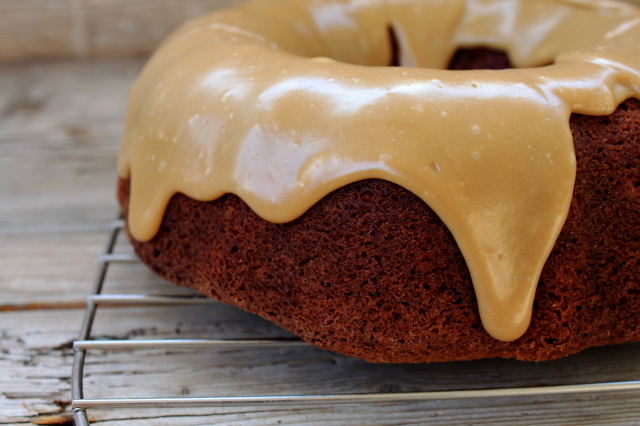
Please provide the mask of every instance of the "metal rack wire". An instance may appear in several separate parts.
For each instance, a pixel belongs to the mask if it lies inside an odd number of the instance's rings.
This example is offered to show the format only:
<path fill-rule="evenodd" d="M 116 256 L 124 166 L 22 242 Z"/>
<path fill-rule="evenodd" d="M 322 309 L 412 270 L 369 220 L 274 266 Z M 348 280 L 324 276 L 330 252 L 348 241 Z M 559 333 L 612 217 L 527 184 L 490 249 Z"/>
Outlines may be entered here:
<path fill-rule="evenodd" d="M 258 349 L 269 347 L 296 347 L 309 345 L 302 341 L 283 338 L 247 340 L 225 339 L 177 339 L 155 340 L 92 340 L 92 329 L 98 308 L 104 305 L 187 305 L 216 304 L 211 300 L 195 296 L 168 296 L 145 294 L 138 295 L 102 294 L 105 281 L 110 265 L 140 262 L 134 255 L 113 253 L 124 225 L 123 219 L 112 222 L 105 250 L 98 260 L 98 268 L 92 291 L 87 298 L 87 307 L 78 340 L 74 342 L 74 360 L 71 380 L 72 388 L 72 407 L 77 425 L 89 425 L 87 409 L 218 407 L 294 405 L 317 405 L 358 403 L 401 402 L 531 396 L 549 396 L 567 394 L 631 391 L 640 391 L 640 381 L 620 381 L 604 383 L 592 383 L 488 389 L 471 389 L 413 392 L 322 394 L 203 397 L 135 398 L 85 399 L 83 387 L 85 362 L 88 352 L 96 350 L 181 349 L 220 348 L 235 348 Z"/>

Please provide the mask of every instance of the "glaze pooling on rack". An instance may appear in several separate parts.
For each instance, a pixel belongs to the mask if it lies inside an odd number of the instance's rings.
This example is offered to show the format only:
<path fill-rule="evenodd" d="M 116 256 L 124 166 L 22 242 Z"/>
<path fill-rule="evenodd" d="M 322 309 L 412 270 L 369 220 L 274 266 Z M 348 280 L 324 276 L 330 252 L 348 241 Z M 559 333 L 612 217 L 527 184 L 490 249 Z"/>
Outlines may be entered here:
<path fill-rule="evenodd" d="M 542 0 L 374 1 L 292 1 L 258 0 L 195 20 L 177 31 L 157 51 L 132 91 L 127 127 L 119 161 L 119 176 L 131 179 L 131 200 L 128 223 L 133 236 L 143 242 L 155 236 L 170 197 L 178 192 L 205 202 L 230 192 L 239 196 L 259 215 L 272 222 L 290 222 L 331 191 L 352 182 L 370 178 L 386 179 L 412 191 L 434 210 L 453 234 L 470 270 L 484 327 L 495 338 L 507 341 L 519 338 L 529 326 L 535 291 L 540 273 L 566 218 L 572 194 L 576 166 L 569 120 L 571 113 L 609 115 L 626 97 L 640 97 L 640 12 L 634 7 L 599 1 Z M 504 49 L 518 69 L 497 71 L 441 71 L 458 47 L 478 45 Z M 391 61 L 390 26 L 397 38 L 400 67 L 382 67 Z"/>

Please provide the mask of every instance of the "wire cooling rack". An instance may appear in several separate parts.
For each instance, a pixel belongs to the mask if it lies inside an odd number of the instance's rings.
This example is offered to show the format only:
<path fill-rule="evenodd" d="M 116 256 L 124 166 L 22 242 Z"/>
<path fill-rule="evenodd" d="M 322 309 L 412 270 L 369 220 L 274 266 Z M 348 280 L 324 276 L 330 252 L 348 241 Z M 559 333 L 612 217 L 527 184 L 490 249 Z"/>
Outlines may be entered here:
<path fill-rule="evenodd" d="M 98 309 L 102 306 L 124 306 L 193 305 L 212 304 L 211 309 L 215 309 L 216 302 L 202 297 L 186 295 L 173 296 L 146 294 L 102 294 L 109 268 L 113 265 L 140 262 L 135 255 L 115 253 L 114 249 L 122 233 L 124 223 L 121 218 L 111 224 L 109 237 L 104 251 L 98 259 L 98 269 L 91 294 L 87 298 L 87 307 L 78 340 L 74 342 L 74 358 L 72 374 L 72 407 L 77 425 L 89 425 L 87 409 L 154 408 L 232 407 L 244 406 L 248 407 L 286 405 L 325 405 L 359 403 L 385 403 L 531 396 L 550 396 L 566 394 L 594 393 L 628 391 L 640 391 L 640 380 L 613 381 L 604 383 L 587 383 L 481 389 L 436 390 L 415 392 L 392 392 L 316 394 L 197 397 L 135 398 L 114 398 L 92 399 L 84 398 L 85 362 L 90 351 L 100 351 L 161 349 L 200 350 L 208 348 L 259 350 L 266 348 L 304 347 L 310 345 L 298 339 L 275 338 L 267 339 L 166 339 L 162 340 L 96 339 L 92 337 L 92 329 Z"/>

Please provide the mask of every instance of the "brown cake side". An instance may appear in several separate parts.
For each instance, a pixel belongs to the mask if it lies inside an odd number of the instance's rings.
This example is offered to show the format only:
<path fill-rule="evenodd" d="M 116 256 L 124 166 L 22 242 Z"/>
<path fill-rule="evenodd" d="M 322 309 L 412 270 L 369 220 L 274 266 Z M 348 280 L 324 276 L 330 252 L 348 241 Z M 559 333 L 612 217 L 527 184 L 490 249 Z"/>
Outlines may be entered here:
<path fill-rule="evenodd" d="M 568 355 L 591 346 L 640 340 L 640 224 L 637 213 L 640 208 L 640 101 L 633 99 L 625 101 L 611 117 L 572 116 L 571 123 L 578 164 L 577 179 L 569 215 L 543 271 L 537 291 L 531 326 L 523 337 L 513 342 L 500 342 L 483 330 L 467 266 L 452 236 L 431 209 L 415 195 L 397 185 L 381 180 L 367 180 L 351 184 L 332 192 L 294 222 L 276 225 L 260 218 L 239 198 L 230 194 L 210 202 L 199 202 L 177 193 L 168 205 L 160 231 L 149 243 L 132 240 L 136 252 L 151 269 L 167 279 L 262 316 L 318 346 L 374 362 L 419 362 L 475 359 L 491 357 L 512 357 L 524 360 L 546 360 Z M 473 51 L 456 55 L 451 68 L 501 68 L 509 65 L 502 56 Z M 118 193 L 123 210 L 127 211 L 130 181 L 120 180 Z"/>

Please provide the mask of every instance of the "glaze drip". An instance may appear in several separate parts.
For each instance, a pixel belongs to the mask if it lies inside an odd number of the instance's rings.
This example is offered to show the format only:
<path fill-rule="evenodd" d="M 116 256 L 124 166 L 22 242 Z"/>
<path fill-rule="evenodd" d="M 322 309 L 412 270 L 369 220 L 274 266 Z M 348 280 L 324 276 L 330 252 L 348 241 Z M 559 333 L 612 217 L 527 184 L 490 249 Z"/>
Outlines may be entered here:
<path fill-rule="evenodd" d="M 441 218 L 455 238 L 471 272 L 483 323 L 489 334 L 500 340 L 515 340 L 527 330 L 539 275 L 567 216 L 575 178 L 575 157 L 568 123 L 571 113 L 602 115 L 612 113 L 622 100 L 640 94 L 640 12 L 635 7 L 608 2 L 579 0 L 488 0 L 368 1 L 258 0 L 200 18 L 184 25 L 158 49 L 132 90 L 126 131 L 119 159 L 119 176 L 131 179 L 131 200 L 128 222 L 133 236 L 141 242 L 154 238 L 171 195 L 181 192 L 196 200 L 209 201 L 231 192 L 241 197 L 258 215 L 272 222 L 291 222 L 328 193 L 353 181 L 379 177 L 403 186 L 425 201 Z M 459 47 L 481 46 L 505 50 L 518 70 L 454 72 L 442 70 Z M 384 67 L 393 61 L 404 67 Z M 397 48 L 389 38 L 392 30 Z"/>

